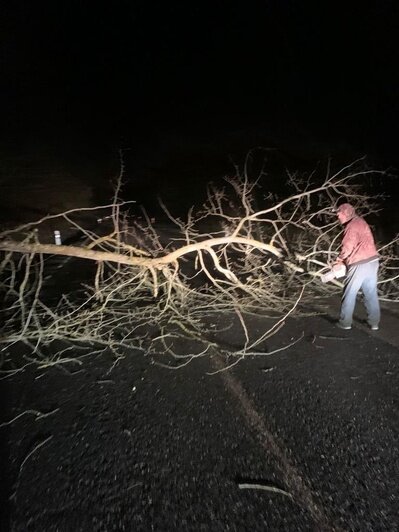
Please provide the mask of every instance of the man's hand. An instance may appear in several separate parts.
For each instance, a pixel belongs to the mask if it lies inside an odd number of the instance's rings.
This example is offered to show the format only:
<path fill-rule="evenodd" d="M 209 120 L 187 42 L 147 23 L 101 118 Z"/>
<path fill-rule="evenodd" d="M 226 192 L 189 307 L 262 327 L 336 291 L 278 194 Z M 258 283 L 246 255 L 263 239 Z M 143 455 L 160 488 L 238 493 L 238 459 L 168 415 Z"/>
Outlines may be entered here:
<path fill-rule="evenodd" d="M 332 265 L 331 269 L 336 272 L 337 271 L 338 271 L 342 268 L 343 264 L 343 262 L 337 262 Z"/>

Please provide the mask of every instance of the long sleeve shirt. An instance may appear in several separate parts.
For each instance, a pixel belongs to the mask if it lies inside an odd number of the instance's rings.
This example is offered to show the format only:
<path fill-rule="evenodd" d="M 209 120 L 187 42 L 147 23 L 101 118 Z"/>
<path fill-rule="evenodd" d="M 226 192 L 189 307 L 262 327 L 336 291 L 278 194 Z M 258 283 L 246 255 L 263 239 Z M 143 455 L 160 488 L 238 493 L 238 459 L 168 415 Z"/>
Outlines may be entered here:
<path fill-rule="evenodd" d="M 360 263 L 363 263 L 378 259 L 378 255 L 373 236 L 370 228 L 366 221 L 360 217 L 356 216 L 346 223 L 344 230 L 344 236 L 342 241 L 341 250 L 336 263 L 344 263 L 348 266 Z"/>

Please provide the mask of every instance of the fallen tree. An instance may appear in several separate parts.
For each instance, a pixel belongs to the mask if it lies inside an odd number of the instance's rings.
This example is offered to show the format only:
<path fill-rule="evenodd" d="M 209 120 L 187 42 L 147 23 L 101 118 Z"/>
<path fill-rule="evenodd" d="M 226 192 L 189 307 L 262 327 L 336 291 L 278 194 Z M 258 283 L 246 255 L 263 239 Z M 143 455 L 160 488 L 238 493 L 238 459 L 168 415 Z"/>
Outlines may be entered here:
<path fill-rule="evenodd" d="M 342 200 L 349 201 L 365 216 L 378 211 L 377 199 L 362 191 L 361 180 L 378 172 L 364 169 L 363 161 L 357 161 L 318 181 L 312 176 L 286 175 L 292 192 L 282 199 L 270 194 L 263 198 L 264 209 L 255 208 L 261 179 L 250 180 L 246 166 L 218 188 L 209 184 L 207 199 L 199 209 L 191 209 L 184 220 L 173 216 L 163 204 L 163 209 L 173 229 L 173 238 L 165 238 L 162 227 L 156 226 L 145 214 L 143 220 L 132 219 L 122 212 L 130 204 L 119 200 L 121 181 L 118 182 L 112 204 L 97 208 L 111 211 L 108 231 L 87 230 L 78 221 L 83 209 L 76 209 L 7 231 L 0 234 L 2 294 L 4 327 L 0 340 L 7 355 L 12 344 L 21 343 L 27 345 L 27 359 L 43 366 L 80 361 L 75 352 L 110 351 L 117 360 L 131 348 L 156 357 L 160 363 L 165 353 L 177 361 L 174 368 L 187 363 L 194 358 L 215 353 L 225 353 L 230 363 L 235 363 L 243 357 L 270 354 L 265 342 L 281 330 L 288 316 L 315 308 L 315 302 L 340 289 L 339 281 L 323 286 L 318 279 L 337 255 L 341 230 L 332 209 Z M 86 283 L 84 295 L 64 294 L 54 306 L 46 302 L 45 255 L 60 255 L 96 262 L 97 270 L 91 283 Z M 382 257 L 380 283 L 382 298 L 399 301 L 397 238 L 380 248 Z M 60 218 L 86 237 L 80 246 L 57 245 L 40 242 L 37 230 L 50 218 Z M 262 330 L 254 331 L 248 321 L 253 316 L 261 317 Z M 226 329 L 234 330 L 235 343 L 228 343 Z M 298 339 L 288 342 L 283 338 L 278 351 L 288 347 Z"/>

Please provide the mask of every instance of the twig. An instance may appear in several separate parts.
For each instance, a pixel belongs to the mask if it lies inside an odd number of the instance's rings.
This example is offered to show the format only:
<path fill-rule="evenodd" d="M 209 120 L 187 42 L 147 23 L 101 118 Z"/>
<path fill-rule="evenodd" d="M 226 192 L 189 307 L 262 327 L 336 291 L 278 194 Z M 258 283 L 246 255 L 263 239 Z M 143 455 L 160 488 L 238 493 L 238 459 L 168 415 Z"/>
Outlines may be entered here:
<path fill-rule="evenodd" d="M 40 448 L 53 438 L 53 435 L 50 436 L 41 442 L 39 443 L 30 451 L 21 464 L 19 470 L 19 472 L 21 472 L 25 464 L 30 457 Z"/>
<path fill-rule="evenodd" d="M 292 499 L 292 495 L 284 490 L 277 488 L 273 486 L 261 484 L 251 483 L 242 483 L 238 484 L 239 489 L 252 489 L 268 491 L 281 494 L 288 497 Z"/>
<path fill-rule="evenodd" d="M 36 416 L 36 421 L 40 419 L 42 419 L 51 415 L 59 411 L 59 408 L 57 408 L 47 413 L 43 413 L 39 411 L 33 410 L 27 410 L 17 415 L 17 416 L 10 420 L 1 424 L 0 423 L 0 428 L 11 424 L 16 421 L 23 416 L 27 414 L 31 414 L 35 416 Z"/>

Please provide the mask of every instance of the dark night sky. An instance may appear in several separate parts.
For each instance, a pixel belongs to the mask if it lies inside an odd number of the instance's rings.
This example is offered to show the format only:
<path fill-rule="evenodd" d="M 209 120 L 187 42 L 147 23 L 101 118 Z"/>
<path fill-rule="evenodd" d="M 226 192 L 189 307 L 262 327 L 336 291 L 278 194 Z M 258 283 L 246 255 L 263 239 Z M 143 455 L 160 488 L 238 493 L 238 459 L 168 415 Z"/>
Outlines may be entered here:
<path fill-rule="evenodd" d="M 353 151 L 379 158 L 387 165 L 397 166 L 398 112 L 397 70 L 399 62 L 397 1 L 376 1 L 367 3 L 299 2 L 292 0 L 265 0 L 261 2 L 176 2 L 137 0 L 107 2 L 19 0 L 1 3 L 1 152 L 51 148 L 65 153 L 77 150 L 91 157 L 126 146 L 137 152 L 150 154 L 170 136 L 203 143 L 230 136 L 232 131 L 251 131 L 256 142 L 269 141 L 275 135 L 281 145 L 315 143 L 350 146 Z M 228 150 L 228 140 L 220 144 Z"/>

